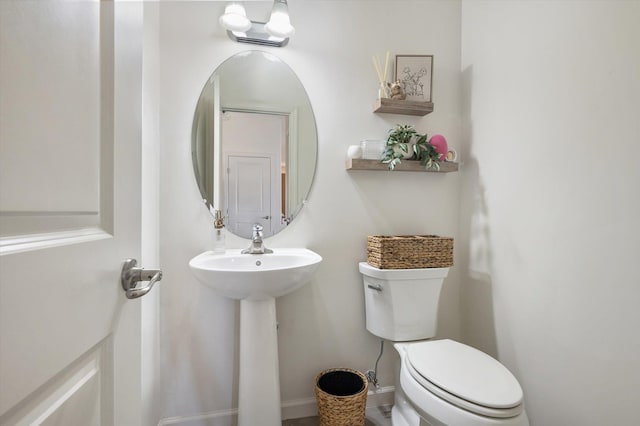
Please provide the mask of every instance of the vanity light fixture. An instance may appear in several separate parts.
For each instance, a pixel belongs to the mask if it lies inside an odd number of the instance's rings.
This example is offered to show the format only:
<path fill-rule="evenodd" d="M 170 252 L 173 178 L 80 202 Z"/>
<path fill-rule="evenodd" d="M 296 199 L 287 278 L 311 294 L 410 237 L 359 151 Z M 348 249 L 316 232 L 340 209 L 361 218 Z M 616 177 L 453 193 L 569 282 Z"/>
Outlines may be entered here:
<path fill-rule="evenodd" d="M 242 2 L 229 2 L 225 8 L 225 13 L 220 17 L 219 22 L 227 31 L 228 36 L 233 40 L 238 42 L 270 46 L 279 47 L 285 46 L 288 42 L 290 36 L 294 33 L 295 29 L 291 24 L 286 0 L 275 0 L 271 13 L 269 21 L 265 22 L 252 21 L 248 19 Z"/>

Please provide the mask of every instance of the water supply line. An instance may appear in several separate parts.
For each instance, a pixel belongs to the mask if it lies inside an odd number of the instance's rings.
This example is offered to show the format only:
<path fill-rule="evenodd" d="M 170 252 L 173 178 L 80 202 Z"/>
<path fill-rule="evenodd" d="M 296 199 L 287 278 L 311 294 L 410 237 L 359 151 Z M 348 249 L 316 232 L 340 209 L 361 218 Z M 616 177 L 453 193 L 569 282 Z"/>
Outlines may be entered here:
<path fill-rule="evenodd" d="M 368 370 L 364 373 L 370 383 L 373 384 L 376 389 L 380 388 L 380 386 L 378 382 L 377 375 L 378 364 L 381 357 L 383 353 L 384 347 L 384 341 L 382 338 L 380 341 L 380 351 L 375 363 L 374 370 Z"/>

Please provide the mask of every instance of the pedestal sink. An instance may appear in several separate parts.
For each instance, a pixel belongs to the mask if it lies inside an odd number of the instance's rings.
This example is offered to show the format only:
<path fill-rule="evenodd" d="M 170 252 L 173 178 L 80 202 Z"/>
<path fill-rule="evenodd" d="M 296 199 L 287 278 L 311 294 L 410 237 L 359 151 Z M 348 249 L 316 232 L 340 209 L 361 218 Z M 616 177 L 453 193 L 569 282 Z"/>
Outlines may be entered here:
<path fill-rule="evenodd" d="M 241 254 L 239 250 L 227 250 L 225 254 L 215 254 L 211 252 L 205 252 L 191 259 L 189 266 L 198 280 L 223 296 L 240 300 L 240 338 L 238 426 L 281 426 L 281 413 L 276 325 L 275 298 L 291 292 L 307 283 L 314 273 L 323 258 L 309 249 L 274 249 L 274 253 L 264 254 Z"/>

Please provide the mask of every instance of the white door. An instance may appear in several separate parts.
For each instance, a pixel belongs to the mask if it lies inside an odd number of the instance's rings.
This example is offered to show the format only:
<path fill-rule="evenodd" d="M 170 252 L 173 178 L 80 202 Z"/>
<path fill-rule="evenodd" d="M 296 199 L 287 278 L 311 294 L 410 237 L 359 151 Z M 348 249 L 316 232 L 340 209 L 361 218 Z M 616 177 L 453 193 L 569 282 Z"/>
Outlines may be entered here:
<path fill-rule="evenodd" d="M 142 4 L 83 1 L 61 2 L 2 0 L 0 4 L 0 242 L 0 424 L 85 426 L 98 425 L 136 426 L 140 424 L 140 300 L 127 300 L 120 285 L 120 271 L 124 258 L 140 258 L 141 71 Z"/>
<path fill-rule="evenodd" d="M 253 224 L 259 223 L 263 226 L 265 234 L 270 234 L 272 219 L 271 196 L 272 192 L 271 175 L 272 159 L 267 156 L 228 155 L 227 160 L 227 175 L 228 225 L 234 234 L 249 238 L 251 237 Z"/>

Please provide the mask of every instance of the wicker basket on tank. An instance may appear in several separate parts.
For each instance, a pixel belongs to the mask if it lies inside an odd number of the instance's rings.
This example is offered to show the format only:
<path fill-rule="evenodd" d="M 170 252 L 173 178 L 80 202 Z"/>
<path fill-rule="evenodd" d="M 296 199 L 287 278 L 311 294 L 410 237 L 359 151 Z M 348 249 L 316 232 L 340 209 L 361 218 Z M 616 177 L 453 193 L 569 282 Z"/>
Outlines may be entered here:
<path fill-rule="evenodd" d="M 449 267 L 453 265 L 453 238 L 430 235 L 404 236 L 368 236 L 368 255 L 367 262 L 371 265 L 380 269 L 402 269 L 435 268 Z"/>
<path fill-rule="evenodd" d="M 335 368 L 322 371 L 315 378 L 315 390 L 320 426 L 365 426 L 365 414 L 368 386 L 367 378 L 359 371 L 347 368 Z M 333 382 L 327 384 L 327 380 Z"/>

